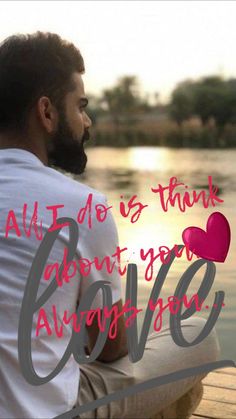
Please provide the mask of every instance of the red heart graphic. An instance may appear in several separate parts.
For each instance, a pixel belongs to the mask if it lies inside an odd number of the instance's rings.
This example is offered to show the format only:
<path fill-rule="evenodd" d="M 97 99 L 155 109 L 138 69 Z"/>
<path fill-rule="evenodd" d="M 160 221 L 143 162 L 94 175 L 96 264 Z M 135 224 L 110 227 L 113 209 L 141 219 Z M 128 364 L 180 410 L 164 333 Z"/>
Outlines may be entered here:
<path fill-rule="evenodd" d="M 229 249 L 231 233 L 230 232 L 230 227 L 228 221 L 224 215 L 219 212 L 215 212 L 209 216 L 206 228 L 206 232 L 200 228 L 192 226 L 185 229 L 182 234 L 183 241 L 186 246 L 196 255 L 202 258 L 213 261 L 220 262 L 224 262 L 226 258 Z"/>

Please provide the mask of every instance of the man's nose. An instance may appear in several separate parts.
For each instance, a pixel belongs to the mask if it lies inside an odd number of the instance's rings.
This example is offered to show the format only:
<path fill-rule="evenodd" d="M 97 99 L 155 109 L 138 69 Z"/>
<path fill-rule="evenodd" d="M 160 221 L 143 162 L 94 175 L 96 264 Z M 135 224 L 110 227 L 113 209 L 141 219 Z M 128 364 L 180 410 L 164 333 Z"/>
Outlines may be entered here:
<path fill-rule="evenodd" d="M 92 126 L 92 122 L 87 113 L 85 111 L 84 113 L 84 125 L 86 129 L 90 128 Z"/>

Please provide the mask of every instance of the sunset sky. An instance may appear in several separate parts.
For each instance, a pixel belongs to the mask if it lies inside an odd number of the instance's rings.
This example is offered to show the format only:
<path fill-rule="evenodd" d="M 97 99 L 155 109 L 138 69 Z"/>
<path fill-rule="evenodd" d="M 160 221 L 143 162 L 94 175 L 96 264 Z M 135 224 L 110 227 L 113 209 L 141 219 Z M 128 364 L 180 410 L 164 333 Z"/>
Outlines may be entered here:
<path fill-rule="evenodd" d="M 86 91 L 90 93 L 100 93 L 102 89 L 113 85 L 121 75 L 138 75 L 143 92 L 152 95 L 158 91 L 162 100 L 166 100 L 176 83 L 186 78 L 194 78 L 210 74 L 219 74 L 225 77 L 236 77 L 236 59 L 234 55 L 236 35 L 236 3 L 232 1 L 112 1 L 36 1 L 32 2 L 24 1 L 0 1 L 0 40 L 14 33 L 21 32 L 33 32 L 37 30 L 55 32 L 67 39 L 72 41 L 79 47 L 84 58 L 86 67 L 85 84 Z"/>

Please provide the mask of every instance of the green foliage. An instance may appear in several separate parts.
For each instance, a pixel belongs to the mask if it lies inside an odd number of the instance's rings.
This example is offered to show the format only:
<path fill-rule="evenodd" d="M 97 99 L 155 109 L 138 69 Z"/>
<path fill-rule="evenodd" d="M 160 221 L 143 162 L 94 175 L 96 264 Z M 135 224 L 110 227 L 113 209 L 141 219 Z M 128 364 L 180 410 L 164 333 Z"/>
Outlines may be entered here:
<path fill-rule="evenodd" d="M 151 103 L 148 95 L 142 96 L 138 79 L 134 76 L 122 76 L 113 87 L 104 90 L 100 98 L 89 94 L 89 113 L 95 126 L 95 145 L 121 147 L 141 145 L 179 147 L 236 147 L 236 79 L 225 80 L 221 77 L 213 75 L 196 80 L 186 80 L 178 84 L 173 91 L 168 105 L 163 105 L 159 102 L 158 93 L 153 94 L 156 100 Z"/>
<path fill-rule="evenodd" d="M 117 129 L 120 125 L 131 124 L 129 123 L 135 124 L 137 121 L 136 114 L 140 111 L 150 109 L 147 101 L 141 97 L 138 80 L 136 76 L 125 76 L 120 78 L 115 86 L 109 89 L 104 90 L 101 100 L 102 104 L 106 107 L 111 116 Z"/>
<path fill-rule="evenodd" d="M 171 101 L 169 107 L 169 112 L 172 119 L 177 122 L 180 127 L 184 121 L 190 118 L 193 113 L 193 81 L 187 80 L 177 85 L 178 86 L 174 90 L 171 97 Z"/>
<path fill-rule="evenodd" d="M 193 91 L 194 93 L 194 110 L 195 114 L 199 116 L 204 126 L 208 122 L 210 118 L 214 118 L 217 125 L 222 126 L 227 122 L 228 118 L 228 107 L 226 103 L 228 99 L 228 88 L 227 84 L 221 78 L 212 76 L 213 77 L 207 77 L 195 83 Z"/>
<path fill-rule="evenodd" d="M 204 126 L 212 119 L 221 132 L 226 123 L 236 122 L 236 79 L 224 80 L 218 76 L 209 76 L 196 81 L 185 81 L 178 85 L 172 94 L 169 110 L 170 115 L 180 126 L 183 121 L 187 120 L 192 116 L 198 116 Z"/>
<path fill-rule="evenodd" d="M 202 127 L 201 129 L 185 128 L 176 127 L 175 129 L 171 129 L 165 132 L 161 135 L 160 133 L 149 133 L 138 130 L 122 130 L 117 134 L 115 131 L 111 132 L 103 132 L 97 131 L 93 138 L 93 143 L 89 146 L 100 146 L 119 147 L 144 146 L 161 146 L 177 148 L 183 147 L 190 148 L 215 148 L 236 147 L 236 125 L 226 126 L 220 136 L 218 135 L 217 129 L 213 129 L 208 127 Z"/>

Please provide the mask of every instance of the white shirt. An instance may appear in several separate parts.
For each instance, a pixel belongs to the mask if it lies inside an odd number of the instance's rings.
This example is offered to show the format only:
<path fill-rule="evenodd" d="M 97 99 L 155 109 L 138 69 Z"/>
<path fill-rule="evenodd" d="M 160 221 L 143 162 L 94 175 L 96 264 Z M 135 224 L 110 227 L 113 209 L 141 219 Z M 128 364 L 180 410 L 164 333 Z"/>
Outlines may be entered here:
<path fill-rule="evenodd" d="M 40 386 L 34 386 L 26 382 L 20 370 L 17 345 L 19 316 L 26 282 L 31 265 L 41 241 L 37 239 L 33 227 L 30 238 L 25 235 L 22 217 L 23 207 L 27 203 L 26 227 L 29 227 L 34 208 L 34 203 L 38 201 L 38 220 L 42 222 L 44 236 L 52 222 L 52 212 L 45 207 L 60 204 L 65 207 L 58 209 L 58 217 L 70 217 L 77 221 L 78 211 L 85 206 L 89 193 L 93 194 L 93 205 L 100 204 L 108 205 L 104 196 L 98 192 L 46 166 L 33 154 L 24 149 L 0 149 L 0 306 L 0 418 L 52 418 L 73 408 L 77 398 L 79 386 L 79 367 L 72 355 L 64 368 L 52 381 Z M 52 305 L 56 306 L 58 322 L 60 326 L 65 309 L 71 314 L 76 311 L 76 303 L 92 283 L 98 280 L 110 281 L 114 304 L 121 298 L 121 280 L 116 266 L 112 274 L 107 273 L 106 269 L 99 271 L 93 267 L 88 277 L 83 277 L 78 271 L 68 283 L 57 289 L 44 306 L 53 333 L 50 337 L 45 328 L 40 328 L 38 338 L 35 331 L 39 313 L 34 314 L 34 326 L 32 330 L 32 354 L 35 371 L 41 376 L 46 376 L 54 369 L 62 357 L 71 337 L 72 324 L 64 326 L 63 337 L 58 338 L 55 332 L 52 310 Z M 92 261 L 95 256 L 101 259 L 114 253 L 118 244 L 117 232 L 110 210 L 104 223 L 96 221 L 94 208 L 91 216 L 92 228 L 88 229 L 87 216 L 83 224 L 79 225 L 79 238 L 77 248 L 77 256 L 86 258 Z M 68 226 L 61 231 L 46 263 L 61 263 L 66 242 L 68 242 Z M 21 236 L 17 236 L 15 229 L 11 229 L 6 238 L 6 223 L 10 209 L 14 211 Z M 50 282 L 41 277 L 38 297 L 48 286 Z M 102 297 L 98 293 L 91 308 L 102 307 Z"/>

